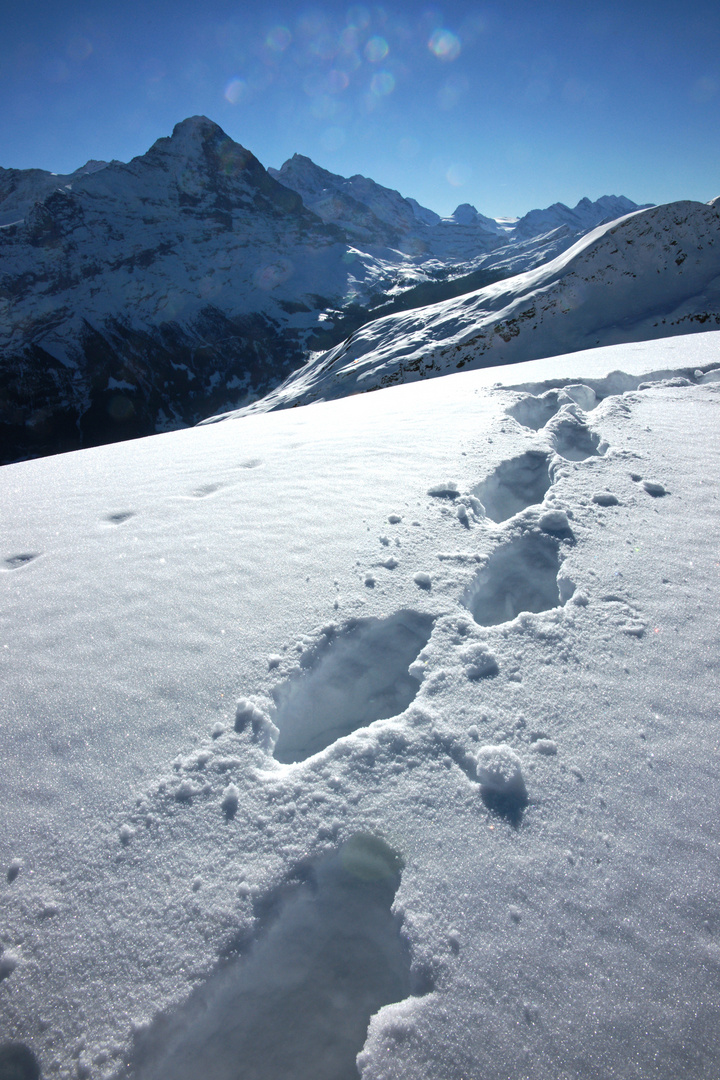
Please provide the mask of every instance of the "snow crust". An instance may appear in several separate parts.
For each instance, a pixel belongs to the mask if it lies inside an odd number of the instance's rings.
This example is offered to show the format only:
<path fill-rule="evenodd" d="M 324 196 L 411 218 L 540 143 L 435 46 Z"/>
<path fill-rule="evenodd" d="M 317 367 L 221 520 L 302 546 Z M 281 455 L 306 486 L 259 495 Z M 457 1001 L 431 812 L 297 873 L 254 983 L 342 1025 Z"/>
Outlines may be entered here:
<path fill-rule="evenodd" d="M 0 1064 L 67 1080 L 237 1077 L 313 1076 L 369 1080 L 458 1080 L 484 1076 L 618 1080 L 709 1079 L 720 1068 L 718 669 L 719 338 L 709 333 L 606 348 L 499 369 L 464 372 L 335 401 L 5 467 L 1 470 L 0 647 L 3 686 L 0 859 Z"/>

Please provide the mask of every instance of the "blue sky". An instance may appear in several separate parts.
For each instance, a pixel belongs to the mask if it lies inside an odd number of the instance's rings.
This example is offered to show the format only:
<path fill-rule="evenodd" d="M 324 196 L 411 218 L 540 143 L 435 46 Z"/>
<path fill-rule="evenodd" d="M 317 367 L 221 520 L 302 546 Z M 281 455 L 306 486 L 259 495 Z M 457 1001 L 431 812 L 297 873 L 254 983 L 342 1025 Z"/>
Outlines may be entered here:
<path fill-rule="evenodd" d="M 499 4 L 365 4 L 231 3 L 224 0 L 104 3 L 30 0 L 5 11 L 0 39 L 0 166 L 70 171 L 92 158 L 130 160 L 188 115 L 206 114 L 268 165 L 278 166 L 295 151 L 344 176 L 360 172 L 444 214 L 469 201 L 485 214 L 513 216 L 558 200 L 573 205 L 584 195 L 623 194 L 639 202 L 664 202 L 686 197 L 706 201 L 720 193 L 720 6 L 716 2 L 656 3 L 511 2 Z"/>

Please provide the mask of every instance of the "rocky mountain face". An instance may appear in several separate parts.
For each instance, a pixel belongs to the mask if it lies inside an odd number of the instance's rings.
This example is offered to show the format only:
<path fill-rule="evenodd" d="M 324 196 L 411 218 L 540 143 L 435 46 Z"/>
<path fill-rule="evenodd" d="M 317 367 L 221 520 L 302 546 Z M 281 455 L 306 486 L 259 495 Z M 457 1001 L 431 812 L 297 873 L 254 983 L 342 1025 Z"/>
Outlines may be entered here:
<path fill-rule="evenodd" d="M 709 204 L 678 202 L 641 211 L 593 230 L 560 256 L 542 266 L 455 299 L 376 320 L 328 353 L 318 356 L 260 402 L 241 413 L 306 404 L 467 369 L 532 360 L 603 346 L 720 329 L 720 199 Z"/>
<path fill-rule="evenodd" d="M 315 351 L 332 348 L 372 319 L 461 295 L 547 261 L 572 244 L 592 215 L 618 208 L 589 202 L 584 216 L 555 214 L 517 237 L 465 204 L 447 220 L 364 177 L 340 178 L 297 155 L 277 171 L 264 169 L 254 156 L 209 120 L 199 116 L 183 122 L 145 154 L 128 162 L 91 162 L 67 177 L 36 170 L 0 169 L 0 463 L 190 425 L 213 414 L 250 403 L 273 390 Z M 635 205 L 622 199 L 622 213 Z"/>

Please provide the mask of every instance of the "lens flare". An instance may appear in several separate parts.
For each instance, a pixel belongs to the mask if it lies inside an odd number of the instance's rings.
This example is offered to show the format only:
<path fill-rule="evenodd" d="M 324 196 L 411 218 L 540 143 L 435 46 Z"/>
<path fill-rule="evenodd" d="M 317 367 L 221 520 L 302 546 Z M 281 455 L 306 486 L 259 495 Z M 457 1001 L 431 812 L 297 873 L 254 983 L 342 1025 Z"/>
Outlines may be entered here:
<path fill-rule="evenodd" d="M 379 97 L 389 95 L 395 89 L 395 80 L 392 74 L 386 71 L 380 71 L 373 75 L 371 82 L 371 90 L 373 94 Z"/>
<path fill-rule="evenodd" d="M 469 83 L 466 78 L 451 75 L 445 82 L 438 92 L 438 104 L 440 108 L 447 110 L 454 108 L 469 89 Z"/>
<path fill-rule="evenodd" d="M 224 92 L 224 96 L 229 103 L 235 105 L 242 99 L 247 87 L 245 80 L 238 78 L 233 78 L 228 83 Z"/>
<path fill-rule="evenodd" d="M 370 62 L 375 63 L 382 61 L 387 57 L 389 50 L 389 46 L 385 38 L 378 36 L 374 36 L 367 41 L 364 51 L 366 57 Z"/>
<path fill-rule="evenodd" d="M 356 27 L 352 26 L 344 29 L 340 35 L 339 40 L 341 51 L 348 54 L 353 54 L 360 48 L 361 38 L 359 31 Z"/>
<path fill-rule="evenodd" d="M 332 59 L 337 54 L 337 45 L 334 37 L 328 33 L 321 33 L 314 38 L 310 43 L 308 47 L 309 53 L 324 60 Z"/>
<path fill-rule="evenodd" d="M 451 61 L 457 58 L 461 50 L 461 43 L 457 35 L 446 29 L 437 29 L 431 36 L 428 43 L 428 47 L 433 54 L 443 61 Z"/>
<path fill-rule="evenodd" d="M 266 46 L 275 52 L 284 52 L 290 44 L 292 39 L 292 35 L 289 29 L 284 26 L 276 26 L 268 34 L 266 38 Z"/>
<path fill-rule="evenodd" d="M 88 58 L 93 53 L 93 45 L 87 38 L 81 37 L 74 37 L 69 43 L 67 49 L 67 55 L 72 61 L 80 62 Z"/>
<path fill-rule="evenodd" d="M 348 87 L 349 83 L 349 77 L 345 71 L 337 70 L 332 70 L 328 75 L 327 82 L 328 88 L 331 93 L 340 93 Z"/>
<path fill-rule="evenodd" d="M 294 271 L 294 266 L 290 259 L 281 258 L 275 262 L 264 265 L 258 268 L 254 275 L 254 284 L 259 288 L 265 291 L 269 291 L 285 283 L 292 275 Z"/>
<path fill-rule="evenodd" d="M 369 10 L 363 5 L 352 5 L 348 10 L 346 19 L 348 26 L 362 30 L 367 28 L 370 24 L 371 18 Z"/>
<path fill-rule="evenodd" d="M 469 180 L 471 173 L 471 169 L 461 163 L 451 164 L 446 173 L 446 179 L 452 186 L 457 187 L 463 186 Z"/>

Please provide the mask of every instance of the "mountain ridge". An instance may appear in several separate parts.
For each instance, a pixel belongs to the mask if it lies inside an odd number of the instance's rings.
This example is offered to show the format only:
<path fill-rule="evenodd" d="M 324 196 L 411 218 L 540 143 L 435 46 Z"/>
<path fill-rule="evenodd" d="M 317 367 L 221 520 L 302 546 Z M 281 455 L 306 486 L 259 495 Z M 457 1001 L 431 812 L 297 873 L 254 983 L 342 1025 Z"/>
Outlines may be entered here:
<path fill-rule="evenodd" d="M 544 358 L 601 346 L 679 335 L 696 330 L 720 329 L 720 202 L 711 205 L 686 201 L 634 212 L 614 222 L 597 227 L 557 258 L 535 269 L 450 300 L 402 314 L 386 316 L 359 330 L 352 338 L 307 364 L 261 401 L 230 416 L 306 404 L 457 371 Z"/>
<path fill-rule="evenodd" d="M 260 399 L 302 366 L 313 352 L 333 347 L 378 315 L 451 297 L 543 263 L 571 245 L 579 233 L 577 221 L 557 226 L 539 236 L 516 239 L 486 228 L 474 207 L 460 208 L 460 219 L 441 219 L 417 203 L 360 176 L 339 179 L 300 155 L 290 161 L 317 185 L 310 205 L 207 117 L 189 117 L 131 162 L 90 162 L 66 177 L 37 170 L 0 172 L 0 324 L 0 461 L 4 462 L 182 427 Z M 340 200 L 341 212 L 332 211 L 332 199 Z M 322 207 L 323 185 L 331 189 Z"/>

